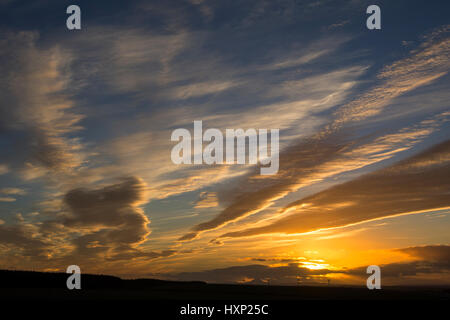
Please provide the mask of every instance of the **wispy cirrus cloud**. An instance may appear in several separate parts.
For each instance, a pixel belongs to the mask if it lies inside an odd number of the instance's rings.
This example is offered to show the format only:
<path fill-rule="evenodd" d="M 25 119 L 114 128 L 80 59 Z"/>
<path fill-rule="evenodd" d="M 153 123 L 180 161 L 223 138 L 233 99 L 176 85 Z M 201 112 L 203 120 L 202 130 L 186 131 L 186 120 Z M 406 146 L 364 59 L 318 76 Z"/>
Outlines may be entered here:
<path fill-rule="evenodd" d="M 0 194 L 13 195 L 25 195 L 26 193 L 26 191 L 22 189 L 18 188 L 1 188 L 0 190 Z"/>
<path fill-rule="evenodd" d="M 250 179 L 245 186 L 245 190 L 256 188 L 255 192 L 243 191 L 244 196 L 224 209 L 220 214 L 208 222 L 196 226 L 193 232 L 186 235 L 182 240 L 188 240 L 194 238 L 198 232 L 217 228 L 227 223 L 269 207 L 273 202 L 298 189 L 318 182 L 341 173 L 356 170 L 391 158 L 395 155 L 411 148 L 439 128 L 446 120 L 446 113 L 442 113 L 431 120 L 426 120 L 410 128 L 405 128 L 393 133 L 378 137 L 369 142 L 365 141 L 348 141 L 335 135 L 333 139 L 312 139 L 281 154 L 280 163 L 284 163 L 277 177 L 269 179 Z"/>
<path fill-rule="evenodd" d="M 348 104 L 341 108 L 336 113 L 336 118 L 333 123 L 332 128 L 338 126 L 350 121 L 359 121 L 378 114 L 397 97 L 421 86 L 426 85 L 448 74 L 450 67 L 450 37 L 449 39 L 450 26 L 446 25 L 426 37 L 420 46 L 416 49 L 411 51 L 411 55 L 385 67 L 377 76 L 381 83 Z"/>
<path fill-rule="evenodd" d="M 109 35 L 98 42 L 98 33 L 73 39 L 69 43 L 75 57 L 75 62 L 86 66 L 82 73 L 83 78 L 78 81 L 82 91 L 93 80 L 101 79 L 102 87 L 112 95 L 124 95 L 130 104 L 158 104 L 151 111 L 137 112 L 138 108 L 129 108 L 130 114 L 118 123 L 105 128 L 109 135 L 107 141 L 100 141 L 93 152 L 108 155 L 102 159 L 91 159 L 89 168 L 83 168 L 82 172 L 67 184 L 92 183 L 112 174 L 140 176 L 153 187 L 152 198 L 162 198 L 199 189 L 245 173 L 250 168 L 208 167 L 189 168 L 176 166 L 170 162 L 169 151 L 173 145 L 168 137 L 175 126 L 190 127 L 195 119 L 203 119 L 205 126 L 225 129 L 233 127 L 278 128 L 285 130 L 284 143 L 314 130 L 323 122 L 317 113 L 331 108 L 342 101 L 357 82 L 357 78 L 366 70 L 366 66 L 352 66 L 325 73 L 301 74 L 299 81 L 287 81 L 279 76 L 270 80 L 265 76 L 257 76 L 271 72 L 261 69 L 261 63 L 256 63 L 241 69 L 229 64 L 218 55 L 214 58 L 200 49 L 209 36 L 208 32 L 199 34 L 186 31 L 170 32 L 164 35 L 152 34 L 142 29 L 134 28 L 119 30 L 105 28 Z M 251 92 L 271 96 L 271 104 L 258 97 L 248 109 L 244 108 L 237 114 L 225 101 L 231 94 L 239 98 L 245 106 Z M 326 41 L 319 41 L 295 54 L 295 59 L 304 59 L 303 64 L 310 60 L 311 54 L 316 59 L 323 57 Z M 328 42 L 327 53 L 337 50 L 347 39 Z M 108 111 L 122 113 L 116 106 L 107 105 Z M 111 60 L 111 65 L 102 64 L 103 59 Z M 296 126 L 295 121 L 303 121 L 303 127 Z M 210 69 L 218 70 L 212 79 Z M 285 68 L 291 68 L 298 65 L 289 63 Z M 293 59 L 289 54 L 284 54 L 285 59 Z"/>
<path fill-rule="evenodd" d="M 404 133 L 400 132 L 391 136 L 380 137 L 366 146 L 359 145 L 357 141 L 350 142 L 344 138 L 345 132 L 344 124 L 349 122 L 360 121 L 377 114 L 397 97 L 429 83 L 447 74 L 449 66 L 450 42 L 448 35 L 449 27 L 443 27 L 435 33 L 427 37 L 423 44 L 415 51 L 411 51 L 411 56 L 385 67 L 377 76 L 383 80 L 381 85 L 375 86 L 355 99 L 341 107 L 335 113 L 335 117 L 329 125 L 315 135 L 282 151 L 280 155 L 280 170 L 278 176 L 262 179 L 252 174 L 247 175 L 240 183 L 245 186 L 245 190 L 236 192 L 235 199 L 217 216 L 211 220 L 194 226 L 191 232 L 183 236 L 179 240 L 190 240 L 197 237 L 199 233 L 220 227 L 230 222 L 258 212 L 272 205 L 275 201 L 304 186 L 319 181 L 336 174 L 357 169 L 390 158 L 399 152 L 404 151 L 411 147 L 433 131 L 432 127 L 411 133 Z M 410 142 L 403 147 L 398 146 L 399 139 Z"/>
<path fill-rule="evenodd" d="M 31 179 L 43 175 L 47 172 L 60 173 L 67 173 L 81 166 L 83 162 L 82 146 L 79 140 L 68 135 L 80 130 L 79 121 L 83 118 L 80 114 L 73 112 L 73 101 L 68 97 L 66 92 L 70 79 L 70 75 L 67 71 L 70 55 L 57 46 L 46 49 L 39 48 L 36 44 L 39 34 L 32 32 L 20 32 L 16 33 L 3 33 L 3 38 L 0 42 L 2 60 L 10 62 L 0 66 L 3 76 L 1 82 L 2 103 L 0 105 L 0 127 L 3 132 L 15 138 L 20 147 L 12 150 L 9 167 L 18 167 L 24 179 Z"/>
<path fill-rule="evenodd" d="M 0 202 L 12 202 L 16 201 L 16 196 L 22 196 L 26 194 L 26 191 L 22 189 L 18 188 L 3 188 L 1 189 L 0 190 Z"/>

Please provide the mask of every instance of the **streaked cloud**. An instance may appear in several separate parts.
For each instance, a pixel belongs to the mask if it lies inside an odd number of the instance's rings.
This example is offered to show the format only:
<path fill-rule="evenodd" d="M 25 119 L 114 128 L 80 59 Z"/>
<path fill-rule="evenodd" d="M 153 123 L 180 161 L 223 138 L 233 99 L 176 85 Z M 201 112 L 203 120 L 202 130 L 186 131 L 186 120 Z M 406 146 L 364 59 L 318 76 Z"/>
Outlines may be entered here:
<path fill-rule="evenodd" d="M 282 266 L 269 266 L 260 264 L 236 266 L 193 272 L 186 272 L 175 274 L 167 274 L 163 276 L 173 279 L 187 281 L 205 281 L 211 283 L 230 283 L 269 284 L 273 285 L 282 284 L 286 285 L 311 284 L 327 284 L 328 278 L 333 283 L 340 283 L 339 277 L 346 276 L 351 276 L 355 277 L 352 283 L 364 286 L 367 277 L 366 266 L 349 269 L 332 269 L 324 268 L 314 269 L 314 261 L 298 262 L 285 261 Z M 412 261 L 397 262 L 381 265 L 383 281 L 387 285 L 411 283 L 419 284 L 431 281 L 436 284 L 444 285 L 450 282 L 449 274 L 450 268 L 448 256 L 450 246 L 441 246 L 433 246 L 415 247 L 398 249 L 398 251 L 413 255 L 416 259 Z M 429 275 L 436 275 L 437 277 L 429 279 Z M 434 259 L 428 259 L 431 254 Z M 419 251 L 421 255 L 416 255 Z"/>
<path fill-rule="evenodd" d="M 271 64 L 267 64 L 262 68 L 270 70 L 282 69 L 286 68 L 301 67 L 322 57 L 333 52 L 342 45 L 350 40 L 350 37 L 346 36 L 341 36 L 332 38 L 328 37 L 315 41 L 309 45 L 305 48 L 300 48 L 297 52 L 296 50 L 295 57 L 292 53 L 284 51 L 279 53 L 279 57 L 277 57 Z"/>
<path fill-rule="evenodd" d="M 223 82 L 209 82 L 197 83 L 176 87 L 173 90 L 172 96 L 177 99 L 187 99 L 192 97 L 196 97 L 221 92 L 238 85 L 237 83 L 233 83 L 229 81 L 225 81 Z"/>
<path fill-rule="evenodd" d="M 355 170 L 392 158 L 395 154 L 405 151 L 412 147 L 430 134 L 446 121 L 446 117 L 439 115 L 432 121 L 426 120 L 411 128 L 405 128 L 396 133 L 389 134 L 375 138 L 372 142 L 358 141 L 347 142 L 342 138 L 338 138 L 338 135 L 310 139 L 301 144 L 284 151 L 280 156 L 280 173 L 274 178 L 269 179 L 243 178 L 247 180 L 243 192 L 245 196 L 239 197 L 220 214 L 209 222 L 203 223 L 195 227 L 193 232 L 180 239 L 189 240 L 195 238 L 198 232 L 217 228 L 229 222 L 249 215 L 271 206 L 273 202 L 301 188 L 318 182 L 341 173 Z"/>
<path fill-rule="evenodd" d="M 332 127 L 340 126 L 346 122 L 353 121 L 359 121 L 375 115 L 379 113 L 393 101 L 397 97 L 421 86 L 426 85 L 447 74 L 450 67 L 450 39 L 448 35 L 450 31 L 449 25 L 443 27 L 426 37 L 424 42 L 416 49 L 411 51 L 411 56 L 400 60 L 385 67 L 377 76 L 381 83 L 343 107 L 336 112 L 336 118 L 333 123 Z"/>
<path fill-rule="evenodd" d="M 446 141 L 420 154 L 384 169 L 363 176 L 292 203 L 288 205 L 283 209 L 288 215 L 268 225 L 224 234 L 223 237 L 235 237 L 255 235 L 267 233 L 299 233 L 354 224 L 360 222 L 391 216 L 449 207 L 450 203 L 447 195 L 450 185 L 440 177 L 449 175 L 450 163 L 447 156 L 450 151 L 450 141 Z M 429 166 L 417 168 L 417 163 L 425 163 L 433 159 L 438 159 L 442 160 Z M 347 205 L 339 205 L 343 202 Z"/>
<path fill-rule="evenodd" d="M 373 143 L 366 146 L 358 145 L 357 141 L 348 142 L 344 137 L 345 129 L 340 127 L 345 123 L 351 121 L 360 121 L 377 114 L 395 98 L 447 74 L 450 49 L 448 37 L 448 27 L 444 27 L 435 34 L 427 38 L 417 51 L 413 51 L 409 57 L 387 66 L 378 75 L 379 79 L 384 79 L 383 85 L 369 89 L 366 93 L 340 108 L 335 113 L 335 119 L 321 131 L 315 135 L 283 150 L 280 155 L 280 168 L 278 176 L 262 179 L 252 174 L 247 175 L 240 183 L 245 186 L 245 190 L 236 190 L 235 199 L 217 216 L 211 220 L 194 226 L 191 232 L 180 238 L 180 240 L 190 240 L 196 238 L 200 232 L 214 229 L 227 223 L 258 212 L 271 206 L 275 201 L 300 188 L 340 173 L 357 169 L 381 161 L 391 158 L 394 154 L 406 150 L 433 131 L 433 126 L 412 132 L 404 133 L 400 132 L 396 135 L 378 138 Z M 398 146 L 399 139 L 410 144 L 403 147 Z M 426 127 L 428 123 L 424 122 L 422 126 Z"/>
<path fill-rule="evenodd" d="M 0 190 L 0 194 L 11 195 L 25 195 L 26 193 L 26 191 L 22 189 L 18 188 L 1 188 Z"/>
<path fill-rule="evenodd" d="M 1 91 L 3 98 L 0 107 L 1 120 L 0 129 L 14 137 L 21 133 L 20 147 L 13 150 L 14 157 L 10 164 L 21 170 L 23 179 L 33 179 L 48 172 L 68 172 L 80 166 L 84 160 L 80 151 L 81 145 L 79 140 L 67 135 L 80 129 L 79 122 L 83 116 L 72 111 L 73 103 L 65 93 L 71 76 L 66 72 L 71 56 L 57 46 L 46 49 L 42 49 L 37 46 L 38 33 L 26 32 L 18 33 L 3 33 L 3 39 L 0 43 L 2 59 L 11 63 L 1 65 L 2 79 Z"/>
<path fill-rule="evenodd" d="M 213 192 L 201 192 L 199 196 L 199 200 L 195 203 L 195 208 L 198 209 L 208 208 L 217 207 L 218 203 L 217 194 Z"/>

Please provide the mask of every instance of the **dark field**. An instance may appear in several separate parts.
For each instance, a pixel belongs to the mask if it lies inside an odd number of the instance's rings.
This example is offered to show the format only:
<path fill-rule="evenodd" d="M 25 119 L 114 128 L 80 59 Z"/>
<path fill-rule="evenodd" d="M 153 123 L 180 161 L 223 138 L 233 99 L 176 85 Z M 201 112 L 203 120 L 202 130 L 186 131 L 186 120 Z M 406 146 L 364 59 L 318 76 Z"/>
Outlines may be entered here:
<path fill-rule="evenodd" d="M 182 282 L 147 279 L 124 280 L 114 276 L 94 275 L 83 274 L 81 278 L 81 290 L 67 290 L 66 281 L 69 275 L 64 273 L 50 273 L 15 271 L 0 271 L 0 300 L 28 299 L 39 300 L 129 300 L 171 300 L 179 301 L 206 300 L 251 300 L 255 301 L 286 300 L 421 300 L 450 300 L 450 288 L 446 287 L 385 287 L 380 290 L 369 290 L 364 287 L 342 287 L 294 286 L 267 286 L 245 285 L 209 284 L 202 282 Z"/>

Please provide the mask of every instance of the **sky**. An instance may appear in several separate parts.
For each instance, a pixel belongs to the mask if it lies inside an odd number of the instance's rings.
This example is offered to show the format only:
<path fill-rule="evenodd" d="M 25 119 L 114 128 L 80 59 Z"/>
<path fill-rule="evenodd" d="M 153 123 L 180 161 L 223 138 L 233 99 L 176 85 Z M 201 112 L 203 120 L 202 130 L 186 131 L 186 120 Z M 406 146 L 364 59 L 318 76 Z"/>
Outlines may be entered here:
<path fill-rule="evenodd" d="M 63 271 L 70 265 L 78 265 L 83 273 L 111 274 L 129 278 L 141 277 L 226 283 L 271 284 L 366 284 L 366 266 L 379 264 L 384 285 L 450 285 L 450 73 L 450 4 L 443 1 L 362 1 L 240 0 L 94 1 L 37 1 L 3 0 L 0 7 L 0 269 Z M 260 164 L 173 164 L 171 132 L 180 127 L 193 131 L 193 123 L 200 119 L 205 129 L 279 129 L 279 171 L 273 175 L 260 175 Z M 66 8 L 73 3 L 81 8 L 81 30 L 68 30 Z M 366 8 L 373 3 L 381 8 L 381 30 L 368 30 Z"/>

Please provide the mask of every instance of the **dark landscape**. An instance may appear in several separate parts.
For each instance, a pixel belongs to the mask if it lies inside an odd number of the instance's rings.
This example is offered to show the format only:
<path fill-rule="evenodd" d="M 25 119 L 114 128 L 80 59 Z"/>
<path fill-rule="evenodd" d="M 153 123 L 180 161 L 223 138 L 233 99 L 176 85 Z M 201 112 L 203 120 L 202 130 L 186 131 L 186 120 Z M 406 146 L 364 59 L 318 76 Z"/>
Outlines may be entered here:
<path fill-rule="evenodd" d="M 450 287 L 384 287 L 380 290 L 369 290 L 365 287 L 303 286 L 276 286 L 217 284 L 208 284 L 204 282 L 183 282 L 152 279 L 123 279 L 114 276 L 82 274 L 81 290 L 70 290 L 66 288 L 66 281 L 69 275 L 65 273 L 52 273 L 0 270 L 0 299 L 5 300 L 25 299 L 40 300 L 174 300 L 182 301 L 203 300 L 251 300 L 255 301 L 284 300 L 421 300 L 448 300 L 450 296 Z"/>

